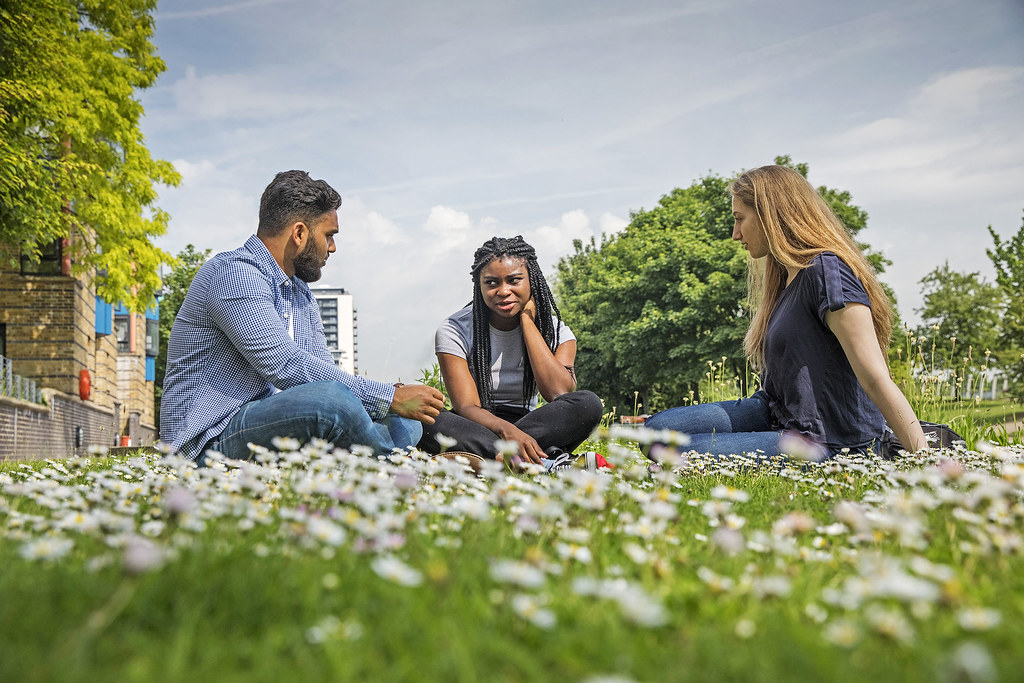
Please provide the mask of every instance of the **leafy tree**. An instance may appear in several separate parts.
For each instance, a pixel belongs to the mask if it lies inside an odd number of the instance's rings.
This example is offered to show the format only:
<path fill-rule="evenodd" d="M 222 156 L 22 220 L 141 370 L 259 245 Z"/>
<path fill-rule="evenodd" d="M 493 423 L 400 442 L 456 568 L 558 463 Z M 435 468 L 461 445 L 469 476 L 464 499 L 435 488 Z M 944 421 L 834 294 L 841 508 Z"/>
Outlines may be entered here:
<path fill-rule="evenodd" d="M 158 353 L 155 363 L 155 387 L 157 424 L 159 428 L 159 417 L 162 389 L 166 368 L 167 345 L 174 320 L 183 302 L 195 274 L 211 255 L 210 248 L 199 253 L 191 243 L 176 256 L 177 265 L 163 281 L 163 291 L 160 298 L 159 315 L 159 344 Z"/>
<path fill-rule="evenodd" d="M 684 189 L 676 189 L 663 197 L 655 208 L 631 213 L 631 222 L 621 233 L 585 243 L 576 240 L 573 253 L 559 261 L 555 289 L 564 318 L 581 340 L 576 364 L 581 386 L 595 391 L 620 413 L 632 413 L 636 402 L 642 403 L 641 413 L 678 405 L 696 395 L 710 362 L 722 363 L 722 371 L 744 379 L 749 374 L 741 343 L 748 324 L 746 293 L 747 256 L 740 245 L 731 240 L 733 222 L 728 184 L 732 179 L 710 174 Z M 822 187 L 819 191 L 855 236 L 866 224 L 867 214 L 850 203 L 849 193 Z M 789 157 L 778 157 L 775 162 L 791 166 L 806 176 L 807 164 L 793 164 Z M 875 262 L 880 270 L 887 262 L 879 256 Z"/>
<path fill-rule="evenodd" d="M 143 111 L 133 92 L 151 86 L 165 67 L 151 40 L 156 0 L 5 0 L 0 9 L 0 258 L 14 260 L 22 254 L 36 259 L 54 241 L 66 239 L 77 272 L 106 273 L 97 283 L 99 292 L 107 301 L 120 301 L 141 312 L 151 301 L 160 284 L 158 267 L 172 262 L 172 256 L 151 244 L 151 237 L 164 234 L 169 216 L 154 205 L 157 195 L 153 184 L 177 185 L 179 176 L 168 161 L 154 160 L 144 146 L 138 123 Z"/>
<path fill-rule="evenodd" d="M 917 311 L 921 316 L 924 324 L 918 331 L 918 336 L 933 337 L 941 350 L 944 340 L 949 340 L 949 353 L 939 353 L 935 359 L 937 364 L 949 368 L 958 367 L 971 348 L 973 358 L 996 347 L 1003 294 L 999 287 L 989 283 L 980 277 L 979 273 L 963 273 L 951 270 L 948 263 L 936 268 L 919 281 L 922 286 L 923 304 Z"/>
<path fill-rule="evenodd" d="M 677 189 L 662 198 L 655 209 L 632 213 L 630 223 L 620 234 L 602 237 L 601 244 L 574 242 L 574 253 L 559 261 L 556 287 L 563 316 L 581 340 L 576 369 L 582 385 L 595 391 L 622 412 L 632 412 L 637 391 L 645 412 L 682 402 L 704 377 L 707 360 L 725 358 L 732 368 L 740 370 L 745 364 L 741 343 L 746 325 L 744 314 L 746 257 L 740 245 L 731 241 L 732 222 L 728 180 L 711 174 L 685 189 Z"/>
<path fill-rule="evenodd" d="M 1022 226 L 1015 235 L 1005 242 L 989 226 L 988 230 L 993 240 L 994 247 L 985 251 L 996 269 L 996 282 L 1004 294 L 1006 303 L 1000 323 L 1000 335 L 998 342 L 999 357 L 1010 378 L 1012 395 L 1024 401 L 1024 220 Z"/>

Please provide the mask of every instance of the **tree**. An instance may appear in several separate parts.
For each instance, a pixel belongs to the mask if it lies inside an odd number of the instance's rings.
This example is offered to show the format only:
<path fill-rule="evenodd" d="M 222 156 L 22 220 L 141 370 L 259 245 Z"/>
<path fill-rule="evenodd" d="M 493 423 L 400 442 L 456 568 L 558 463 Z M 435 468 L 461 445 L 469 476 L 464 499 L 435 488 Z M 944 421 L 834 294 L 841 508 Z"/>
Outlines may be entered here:
<path fill-rule="evenodd" d="M 159 346 L 155 364 L 155 386 L 157 425 L 159 429 L 159 417 L 162 388 L 166 370 L 167 345 L 174 320 L 183 302 L 193 278 L 200 268 L 209 258 L 211 253 L 210 248 L 199 253 L 191 243 L 176 256 L 177 265 L 163 281 L 163 291 L 160 298 L 159 315 Z"/>
<path fill-rule="evenodd" d="M 696 387 L 707 369 L 703 361 L 725 357 L 732 368 L 743 368 L 742 338 L 745 330 L 744 309 L 746 258 L 740 246 L 730 240 L 732 224 L 728 180 L 711 174 L 685 189 L 677 189 L 662 198 L 655 209 L 632 213 L 630 223 L 621 234 L 603 237 L 600 245 L 574 242 L 575 252 L 559 262 L 556 288 L 564 318 L 581 340 L 576 369 L 582 385 L 600 394 L 611 404 L 631 412 L 637 390 L 646 409 L 680 403 Z"/>
<path fill-rule="evenodd" d="M 696 392 L 708 369 L 708 362 L 723 362 L 723 370 L 742 379 L 747 376 L 747 363 L 741 345 L 748 323 L 746 292 L 747 257 L 739 244 L 731 240 L 733 222 L 728 184 L 732 179 L 710 174 L 685 189 L 676 189 L 661 198 L 657 207 L 632 213 L 630 224 L 619 234 L 602 237 L 600 244 L 574 242 L 574 253 L 560 260 L 554 288 L 565 320 L 580 339 L 576 370 L 582 385 L 605 398 L 607 407 L 618 406 L 618 413 L 632 413 L 635 400 L 641 401 L 643 413 L 679 404 Z M 823 187 L 818 189 L 854 235 L 866 225 L 867 214 L 850 203 L 850 194 Z M 778 157 L 775 161 L 807 174 L 807 164 L 794 165 L 788 157 Z M 879 257 L 879 268 L 887 263 Z"/>
<path fill-rule="evenodd" d="M 138 126 L 143 111 L 133 92 L 151 86 L 165 67 L 151 41 L 156 0 L 6 0 L 0 10 L 0 258 L 14 260 L 23 255 L 35 259 L 54 242 L 63 240 L 78 273 L 103 273 L 97 280 L 98 293 L 109 302 L 122 302 L 141 312 L 151 301 L 160 284 L 158 267 L 172 262 L 172 256 L 151 244 L 151 238 L 165 233 L 168 215 L 154 205 L 157 195 L 153 184 L 177 185 L 180 178 L 169 162 L 151 159 Z"/>
<path fill-rule="evenodd" d="M 973 358 L 996 347 L 1003 295 L 1000 288 L 985 281 L 978 272 L 964 273 L 951 270 L 948 262 L 934 270 L 919 281 L 922 286 L 923 306 L 917 309 L 924 323 L 917 333 L 919 337 L 932 337 L 936 340 L 938 349 L 942 349 L 944 340 L 949 340 L 948 352 L 939 352 L 935 360 L 938 364 L 950 369 L 961 366 L 961 357 L 966 356 L 971 348 Z"/>
<path fill-rule="evenodd" d="M 996 270 L 996 282 L 1004 294 L 1006 303 L 1000 322 L 1000 334 L 997 344 L 999 358 L 1011 381 L 1011 393 L 1020 400 L 1024 400 L 1024 220 L 1022 226 L 1015 235 L 1005 242 L 988 226 L 994 247 L 985 251 Z"/>

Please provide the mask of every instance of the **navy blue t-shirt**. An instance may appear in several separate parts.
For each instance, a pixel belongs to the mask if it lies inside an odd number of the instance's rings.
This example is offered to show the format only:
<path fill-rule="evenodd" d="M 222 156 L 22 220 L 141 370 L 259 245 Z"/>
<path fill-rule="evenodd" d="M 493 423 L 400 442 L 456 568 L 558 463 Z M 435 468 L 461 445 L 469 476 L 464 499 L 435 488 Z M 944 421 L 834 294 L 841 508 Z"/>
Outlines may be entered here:
<path fill-rule="evenodd" d="M 853 302 L 870 306 L 870 301 L 862 284 L 849 267 L 832 252 L 823 252 L 814 258 L 807 268 L 800 271 L 782 292 L 767 327 L 765 343 L 765 370 L 762 374 L 763 388 L 768 397 L 770 410 L 782 428 L 798 432 L 808 438 L 832 448 L 864 446 L 881 437 L 884 429 L 884 420 L 880 412 L 861 387 L 839 341 L 825 323 L 826 314 Z"/>

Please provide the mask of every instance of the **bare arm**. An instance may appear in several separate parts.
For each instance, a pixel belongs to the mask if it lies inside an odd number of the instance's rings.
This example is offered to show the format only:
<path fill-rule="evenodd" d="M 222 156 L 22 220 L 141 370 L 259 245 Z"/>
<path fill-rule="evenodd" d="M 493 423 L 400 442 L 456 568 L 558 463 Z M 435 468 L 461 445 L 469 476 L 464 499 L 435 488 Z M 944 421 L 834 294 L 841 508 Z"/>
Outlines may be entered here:
<path fill-rule="evenodd" d="M 448 353 L 437 353 L 440 370 L 451 400 L 453 412 L 487 428 L 505 440 L 515 441 L 519 444 L 521 457 L 530 462 L 539 463 L 545 456 L 536 440 L 509 422 L 498 417 L 482 407 L 476 385 L 470 373 L 466 359 Z"/>
<path fill-rule="evenodd" d="M 861 386 L 880 411 L 887 422 L 906 449 L 913 452 L 929 446 L 912 408 L 903 394 L 890 377 L 885 359 L 878 345 L 874 330 L 870 309 L 863 304 L 849 303 L 843 308 L 826 314 L 826 322 L 839 341 Z"/>
<path fill-rule="evenodd" d="M 561 343 L 553 353 L 543 338 L 535 322 L 536 309 L 534 300 L 530 299 L 524 307 L 520 320 L 524 343 L 539 391 L 546 401 L 552 401 L 564 394 L 574 391 L 576 387 L 575 378 L 569 368 L 573 367 L 576 350 L 576 341 L 572 340 Z"/>

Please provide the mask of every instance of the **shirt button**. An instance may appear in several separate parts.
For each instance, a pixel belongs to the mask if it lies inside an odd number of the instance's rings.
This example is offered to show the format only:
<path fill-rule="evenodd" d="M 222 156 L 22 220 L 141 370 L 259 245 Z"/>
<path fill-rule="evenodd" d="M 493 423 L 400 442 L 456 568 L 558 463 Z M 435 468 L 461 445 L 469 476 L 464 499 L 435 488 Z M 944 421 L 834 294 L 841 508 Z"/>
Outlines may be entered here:
<path fill-rule="evenodd" d="M 283 316 L 285 319 L 289 318 L 290 313 L 284 313 Z"/>
<path fill-rule="evenodd" d="M 288 285 L 289 287 L 291 283 L 290 280 L 287 280 L 283 282 L 283 285 L 287 287 Z"/>

